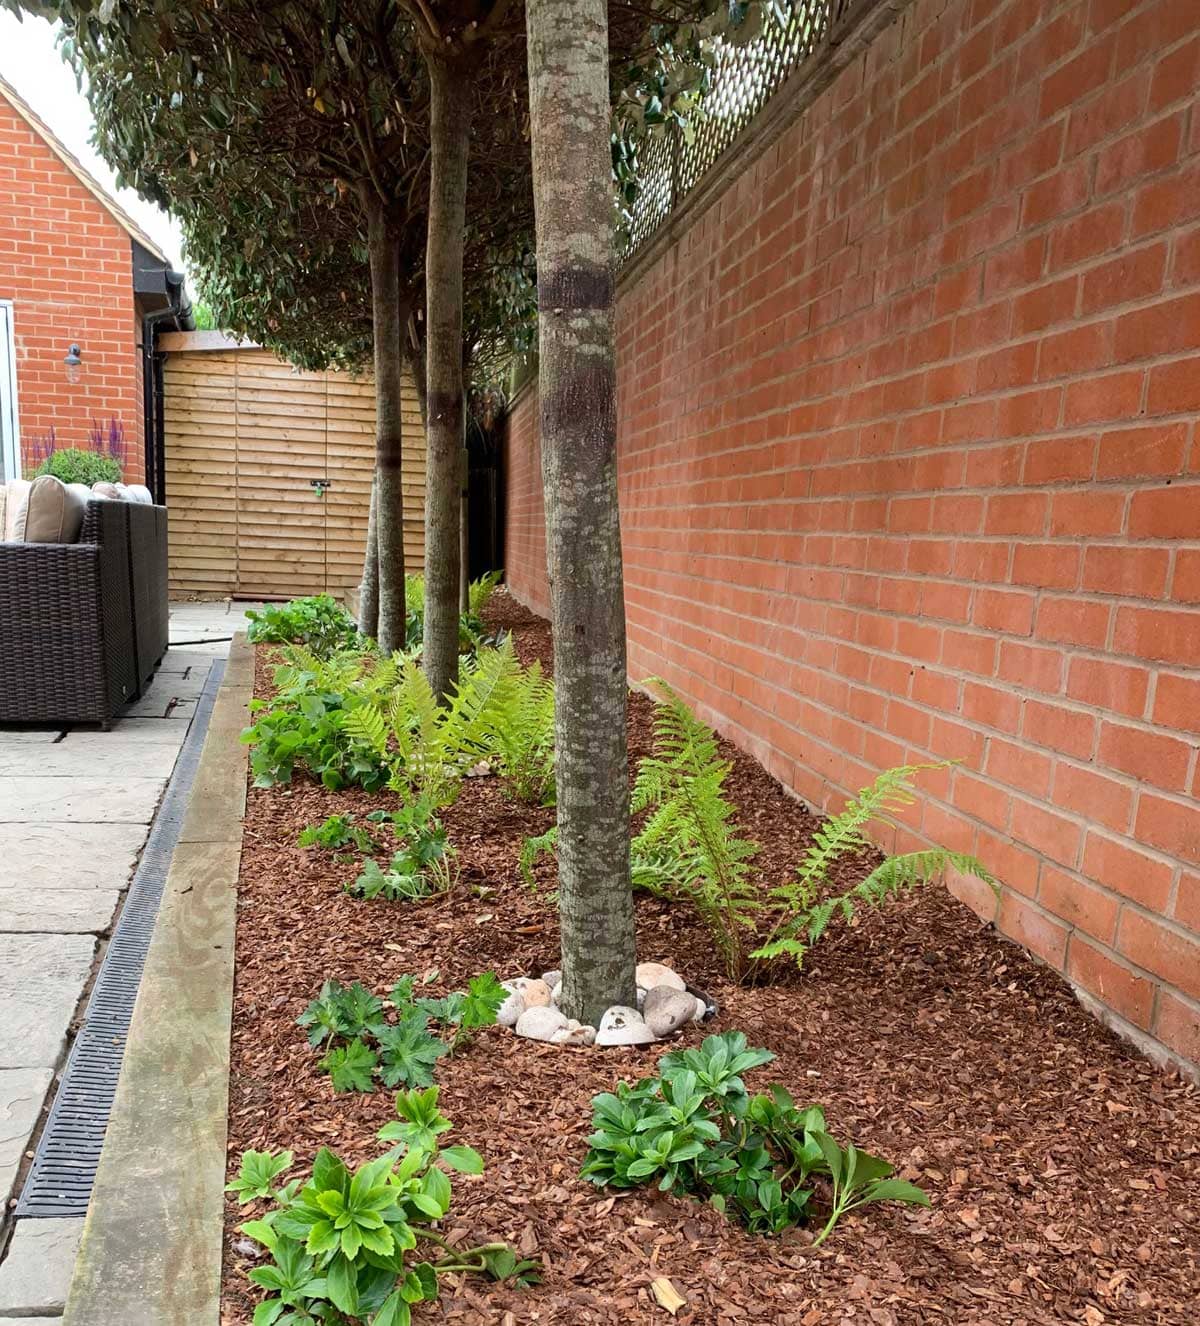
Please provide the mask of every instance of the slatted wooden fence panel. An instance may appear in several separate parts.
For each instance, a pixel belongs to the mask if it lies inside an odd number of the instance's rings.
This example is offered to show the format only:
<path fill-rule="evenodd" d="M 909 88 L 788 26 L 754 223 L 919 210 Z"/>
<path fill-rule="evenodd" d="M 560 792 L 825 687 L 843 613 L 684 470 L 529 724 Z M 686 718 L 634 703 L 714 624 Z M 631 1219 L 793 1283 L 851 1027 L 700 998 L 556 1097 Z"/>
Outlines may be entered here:
<path fill-rule="evenodd" d="M 170 573 L 173 592 L 251 597 L 287 597 L 326 590 L 340 596 L 360 579 L 367 526 L 374 448 L 373 382 L 340 373 L 299 373 L 266 350 L 236 345 L 210 333 L 184 333 L 165 337 L 164 404 L 167 497 L 170 514 Z M 404 418 L 404 504 L 406 561 L 410 569 L 422 567 L 425 442 L 414 388 L 406 381 Z M 313 486 L 313 480 L 329 481 L 323 497 Z"/>

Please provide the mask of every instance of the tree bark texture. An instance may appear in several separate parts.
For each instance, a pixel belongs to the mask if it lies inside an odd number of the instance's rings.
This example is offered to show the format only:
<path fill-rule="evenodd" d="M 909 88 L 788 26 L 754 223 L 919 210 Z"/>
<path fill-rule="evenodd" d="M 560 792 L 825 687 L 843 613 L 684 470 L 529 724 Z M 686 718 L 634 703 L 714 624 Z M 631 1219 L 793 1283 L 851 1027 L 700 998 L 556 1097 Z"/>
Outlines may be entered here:
<path fill-rule="evenodd" d="M 607 15 L 605 0 L 529 0 L 526 5 L 538 271 L 540 426 L 555 655 L 558 846 L 564 1013 L 593 1025 L 608 1005 L 634 1003 L 635 933 L 629 857 L 629 791 L 626 746 L 626 645 L 616 463 L 614 307 Z"/>
<path fill-rule="evenodd" d="M 377 641 L 385 654 L 404 647 L 406 623 L 402 471 L 402 358 L 407 309 L 401 298 L 398 240 L 382 203 L 372 195 L 367 202 L 368 240 L 372 293 L 376 419 L 376 457 L 374 509 L 378 574 Z"/>
<path fill-rule="evenodd" d="M 362 578 L 360 584 L 358 628 L 362 635 L 373 638 L 377 637 L 379 604 L 377 508 L 379 485 L 377 473 L 372 478 L 370 494 L 368 526 Z"/>
<path fill-rule="evenodd" d="M 469 455 L 465 445 L 460 454 L 460 611 L 465 614 L 469 611 L 470 601 L 469 544 L 470 535 L 469 526 Z"/>
<path fill-rule="evenodd" d="M 425 588 L 423 669 L 438 698 L 448 696 L 458 678 L 460 546 L 459 513 L 460 461 L 463 433 L 463 256 L 469 137 L 468 98 L 461 93 L 461 71 L 435 54 L 428 57 L 431 103 L 430 119 L 431 157 L 426 263 L 427 453 L 425 520 Z"/>

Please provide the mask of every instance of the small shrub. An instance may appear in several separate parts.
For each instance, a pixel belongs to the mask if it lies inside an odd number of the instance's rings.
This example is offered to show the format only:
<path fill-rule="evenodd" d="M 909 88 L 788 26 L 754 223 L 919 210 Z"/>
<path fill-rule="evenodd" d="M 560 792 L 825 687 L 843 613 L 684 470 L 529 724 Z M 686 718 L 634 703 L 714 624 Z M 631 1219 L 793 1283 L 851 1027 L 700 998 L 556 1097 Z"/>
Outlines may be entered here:
<path fill-rule="evenodd" d="M 78 483 L 89 487 L 98 482 L 119 483 L 123 477 L 120 464 L 109 456 L 92 451 L 74 448 L 53 451 L 36 469 L 34 477 L 46 474 L 52 475 L 65 484 Z"/>
<path fill-rule="evenodd" d="M 251 700 L 250 710 L 256 721 L 240 735 L 242 741 L 252 746 L 251 768 L 257 787 L 290 782 L 298 768 L 306 771 L 334 791 L 356 784 L 373 793 L 387 785 L 392 769 L 386 741 L 379 751 L 348 720 L 359 709 L 375 709 L 394 694 L 404 661 L 398 658 L 381 658 L 368 649 L 341 651 L 323 659 L 304 646 L 292 646 L 284 649 L 286 661 L 275 668 L 276 694 L 268 700 Z"/>
<path fill-rule="evenodd" d="M 297 644 L 306 646 L 319 658 L 327 658 L 339 650 L 356 648 L 361 642 L 355 623 L 345 609 L 328 594 L 296 598 L 286 603 L 265 605 L 262 610 L 248 610 L 245 615 L 250 623 L 246 638 L 255 643 Z"/>
<path fill-rule="evenodd" d="M 360 825 L 355 824 L 353 814 L 333 814 L 320 824 L 306 826 L 298 836 L 298 844 L 302 847 L 318 847 L 331 852 L 352 846 L 363 852 L 377 850 L 380 844 L 369 831 Z"/>
<path fill-rule="evenodd" d="M 388 1021 L 382 1000 L 357 983 L 347 988 L 330 979 L 297 1021 L 307 1031 L 310 1045 L 327 1051 L 318 1066 L 330 1074 L 335 1091 L 370 1091 L 377 1073 L 386 1086 L 426 1087 L 432 1083 L 437 1060 L 467 1046 L 476 1030 L 493 1024 L 507 993 L 491 971 L 472 978 L 466 991 L 458 991 L 441 998 L 415 996 L 415 979 L 402 976 L 392 989 L 389 999 L 397 1020 Z"/>
<path fill-rule="evenodd" d="M 740 1031 L 706 1037 L 701 1047 L 667 1054 L 659 1060 L 659 1075 L 593 1098 L 593 1127 L 582 1175 L 599 1186 L 633 1188 L 657 1181 L 658 1190 L 683 1192 L 731 1214 L 754 1232 L 773 1234 L 808 1220 L 817 1178 L 827 1180 L 832 1191 L 828 1219 L 813 1242 L 820 1245 L 846 1212 L 884 1199 L 928 1207 L 928 1196 L 916 1185 L 894 1178 L 892 1165 L 849 1144 L 844 1150 L 829 1134 L 822 1110 L 817 1105 L 800 1110 L 784 1087 L 772 1085 L 767 1092 L 750 1096 L 741 1075 L 775 1059 L 768 1050 L 749 1048 Z"/>
<path fill-rule="evenodd" d="M 452 885 L 454 852 L 448 843 L 446 830 L 427 802 L 417 801 L 396 812 L 372 812 L 368 818 L 379 824 L 389 819 L 402 843 L 385 870 L 373 858 L 366 861 L 359 876 L 345 888 L 353 895 L 368 899 L 382 897 L 388 900 L 417 900 L 447 892 Z"/>
<path fill-rule="evenodd" d="M 292 1154 L 245 1153 L 241 1178 L 228 1186 L 243 1203 L 264 1198 L 272 1204 L 262 1217 L 244 1222 L 239 1231 L 265 1248 L 271 1259 L 248 1272 L 248 1279 L 269 1293 L 254 1312 L 254 1326 L 298 1326 L 319 1321 L 409 1326 L 412 1304 L 437 1298 L 439 1275 L 479 1274 L 522 1287 L 537 1281 L 537 1262 L 519 1258 L 507 1243 L 489 1243 L 467 1248 L 451 1248 L 432 1226 L 449 1214 L 453 1196 L 450 1172 L 483 1173 L 483 1158 L 469 1146 L 438 1147 L 437 1137 L 451 1125 L 437 1110 L 437 1088 L 430 1093 L 401 1094 L 397 1099 L 400 1129 L 397 1147 L 353 1172 L 331 1149 L 323 1148 L 315 1158 L 310 1179 L 271 1186 L 292 1165 Z M 423 1244 L 429 1249 L 423 1260 L 409 1259 L 409 1253 Z M 252 1181 L 270 1170 L 266 1185 Z"/>

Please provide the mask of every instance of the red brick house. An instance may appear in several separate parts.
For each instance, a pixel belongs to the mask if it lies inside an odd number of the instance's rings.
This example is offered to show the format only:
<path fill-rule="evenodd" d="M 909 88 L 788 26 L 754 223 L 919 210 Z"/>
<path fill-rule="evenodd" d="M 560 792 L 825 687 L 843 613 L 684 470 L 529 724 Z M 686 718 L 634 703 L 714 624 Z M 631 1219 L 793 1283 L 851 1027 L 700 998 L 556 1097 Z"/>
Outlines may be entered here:
<path fill-rule="evenodd" d="M 179 330 L 192 326 L 182 278 L 153 241 L 54 136 L 9 84 L 0 79 L 0 454 L 4 479 L 36 465 L 50 447 L 98 447 L 117 455 L 128 482 L 145 482 L 161 495 L 159 448 L 146 445 L 161 435 L 153 339 L 158 329 Z"/>

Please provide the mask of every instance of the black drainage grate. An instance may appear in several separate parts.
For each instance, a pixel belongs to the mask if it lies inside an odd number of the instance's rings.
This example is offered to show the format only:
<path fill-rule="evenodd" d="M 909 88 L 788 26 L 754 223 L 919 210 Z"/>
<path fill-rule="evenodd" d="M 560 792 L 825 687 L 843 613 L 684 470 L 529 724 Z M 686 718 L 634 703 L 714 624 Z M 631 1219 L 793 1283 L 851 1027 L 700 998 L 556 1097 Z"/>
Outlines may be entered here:
<path fill-rule="evenodd" d="M 122 1064 L 129 1025 L 172 856 L 180 833 L 215 698 L 225 667 L 224 659 L 214 659 L 167 788 L 157 812 L 98 975 L 15 1213 L 17 1218 L 85 1216 Z"/>

